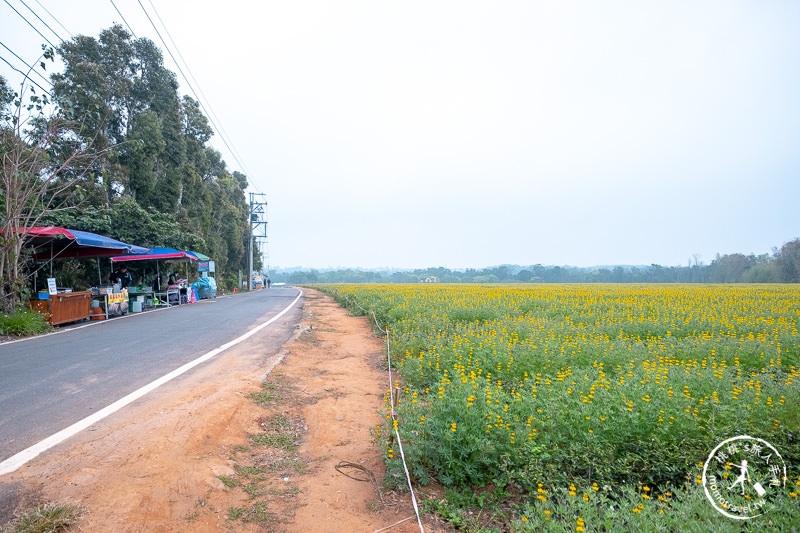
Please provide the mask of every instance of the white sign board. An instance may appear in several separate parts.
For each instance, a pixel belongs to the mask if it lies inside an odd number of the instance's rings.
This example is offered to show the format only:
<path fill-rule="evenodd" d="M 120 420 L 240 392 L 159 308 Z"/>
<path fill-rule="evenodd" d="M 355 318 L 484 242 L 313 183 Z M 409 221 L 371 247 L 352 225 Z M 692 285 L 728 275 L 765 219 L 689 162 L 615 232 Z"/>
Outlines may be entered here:
<path fill-rule="evenodd" d="M 56 279 L 54 278 L 47 278 L 48 288 L 50 294 L 56 294 L 57 292 Z"/>
<path fill-rule="evenodd" d="M 215 262 L 211 260 L 209 262 L 209 272 L 215 273 Z"/>

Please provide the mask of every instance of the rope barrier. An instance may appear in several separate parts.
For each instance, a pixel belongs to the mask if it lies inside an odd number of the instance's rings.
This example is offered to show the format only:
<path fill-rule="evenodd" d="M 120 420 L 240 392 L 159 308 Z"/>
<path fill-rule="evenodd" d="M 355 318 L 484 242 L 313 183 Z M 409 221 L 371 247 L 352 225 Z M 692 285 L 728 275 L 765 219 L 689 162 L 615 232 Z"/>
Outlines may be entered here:
<path fill-rule="evenodd" d="M 376 326 L 384 335 L 386 340 L 388 368 L 389 374 L 390 412 L 393 423 L 392 425 L 394 430 L 403 465 L 412 499 L 412 503 L 416 516 L 419 527 L 421 533 L 424 533 L 424 528 L 421 519 L 409 472 L 407 465 L 401 440 L 399 432 L 396 413 L 394 409 L 394 400 L 392 374 L 390 343 L 388 328 L 386 330 L 382 328 L 377 319 L 374 310 L 368 311 L 354 300 L 352 302 L 366 313 L 371 312 Z M 350 304 L 351 300 L 345 295 L 346 301 Z"/>

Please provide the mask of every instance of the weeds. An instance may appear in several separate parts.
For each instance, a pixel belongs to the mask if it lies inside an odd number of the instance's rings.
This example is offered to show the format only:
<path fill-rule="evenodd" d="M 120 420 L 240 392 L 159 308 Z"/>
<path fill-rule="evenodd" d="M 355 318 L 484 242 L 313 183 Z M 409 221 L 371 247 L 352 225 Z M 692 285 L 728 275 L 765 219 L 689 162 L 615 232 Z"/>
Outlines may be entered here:
<path fill-rule="evenodd" d="M 233 488 L 237 486 L 238 482 L 233 478 L 227 476 L 221 475 L 217 477 L 225 486 L 229 488 Z"/>
<path fill-rule="evenodd" d="M 27 510 L 19 514 L 2 532 L 7 533 L 57 533 L 66 530 L 78 521 L 86 510 L 82 506 L 70 504 L 46 503 L 31 509 Z"/>
<path fill-rule="evenodd" d="M 297 445 L 296 436 L 292 434 L 282 433 L 265 433 L 261 434 L 256 434 L 251 436 L 251 439 L 254 444 L 273 448 L 277 448 L 286 451 L 290 451 L 295 449 Z"/>
<path fill-rule="evenodd" d="M 249 396 L 255 403 L 261 407 L 266 407 L 275 401 L 281 399 L 281 395 L 277 393 L 277 386 L 271 382 L 264 382 L 262 385 L 262 391 L 251 393 Z"/>
<path fill-rule="evenodd" d="M 47 321 L 45 316 L 33 310 L 20 306 L 14 310 L 11 314 L 0 314 L 0 335 L 10 335 L 24 337 L 45 333 L 53 329 Z"/>

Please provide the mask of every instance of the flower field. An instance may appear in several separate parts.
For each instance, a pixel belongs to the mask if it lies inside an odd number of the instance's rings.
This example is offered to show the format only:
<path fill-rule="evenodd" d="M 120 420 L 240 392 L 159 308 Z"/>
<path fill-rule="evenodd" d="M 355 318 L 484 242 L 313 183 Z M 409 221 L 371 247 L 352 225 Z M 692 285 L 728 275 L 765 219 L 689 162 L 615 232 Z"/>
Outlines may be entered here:
<path fill-rule="evenodd" d="M 669 514 L 678 526 L 689 520 L 719 520 L 698 483 L 703 461 L 720 441 L 742 433 L 764 439 L 779 449 L 788 469 L 787 487 L 770 519 L 799 520 L 800 462 L 800 287 L 789 285 L 592 285 L 465 286 L 461 285 L 337 285 L 320 287 L 357 315 L 371 309 L 388 332 L 394 367 L 398 368 L 398 426 L 414 481 L 425 484 L 434 478 L 454 493 L 478 487 L 492 487 L 515 502 L 507 517 L 511 530 L 537 530 L 544 526 L 576 531 L 626 524 L 631 530 L 665 523 Z M 386 453 L 390 476 L 402 471 L 388 424 L 375 432 Z"/>

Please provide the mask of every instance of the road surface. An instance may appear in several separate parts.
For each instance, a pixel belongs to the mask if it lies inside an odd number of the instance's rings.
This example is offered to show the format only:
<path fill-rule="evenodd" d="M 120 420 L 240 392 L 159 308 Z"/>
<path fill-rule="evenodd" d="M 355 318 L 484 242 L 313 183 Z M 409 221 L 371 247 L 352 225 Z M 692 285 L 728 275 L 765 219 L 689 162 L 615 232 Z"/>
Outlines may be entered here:
<path fill-rule="evenodd" d="M 85 418 L 202 355 L 235 339 L 280 313 L 295 300 L 300 291 L 292 287 L 253 292 L 119 318 L 32 339 L 0 345 L 0 462 Z M 264 349 L 275 352 L 291 334 L 301 315 L 301 302 L 297 302 L 287 314 L 267 328 L 282 328 L 284 334 L 269 336 L 274 345 Z M 201 364 L 214 364 L 212 359 Z"/>

